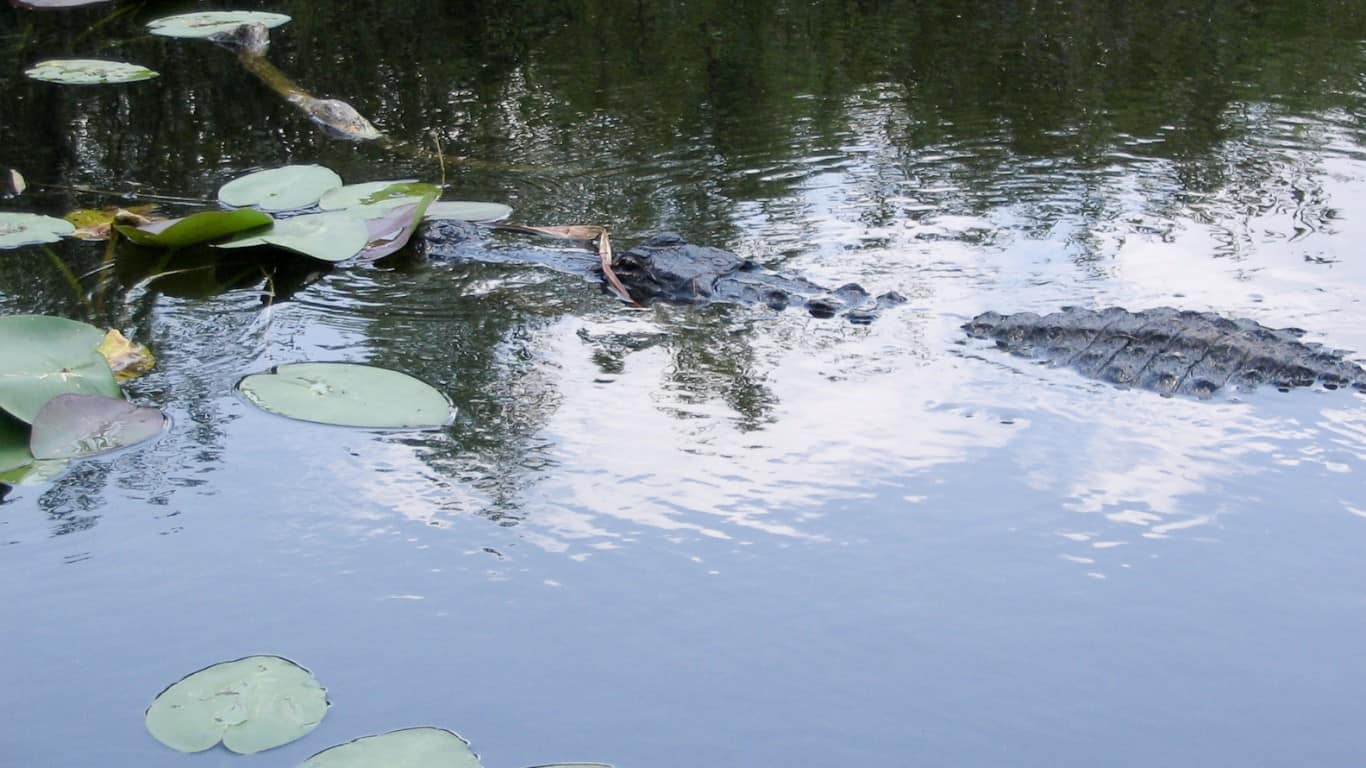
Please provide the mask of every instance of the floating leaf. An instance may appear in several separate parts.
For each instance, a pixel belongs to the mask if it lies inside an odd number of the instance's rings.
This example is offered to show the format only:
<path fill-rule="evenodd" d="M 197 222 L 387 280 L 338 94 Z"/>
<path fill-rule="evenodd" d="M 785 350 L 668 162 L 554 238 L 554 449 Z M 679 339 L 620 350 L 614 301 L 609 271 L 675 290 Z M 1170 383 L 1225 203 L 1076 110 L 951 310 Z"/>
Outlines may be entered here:
<path fill-rule="evenodd" d="M 388 209 L 382 209 L 379 216 L 365 220 L 369 239 L 365 248 L 357 255 L 361 260 L 373 261 L 398 251 L 407 243 L 421 221 L 421 214 L 425 200 Z"/>
<path fill-rule="evenodd" d="M 340 210 L 365 205 L 383 204 L 387 201 L 394 205 L 403 204 L 405 198 L 426 195 L 426 188 L 435 186 L 426 184 L 419 184 L 414 178 L 403 180 L 379 181 L 345 185 L 328 191 L 319 201 L 319 207 L 324 210 Z M 421 192 L 411 191 L 417 186 L 424 188 Z"/>
<path fill-rule="evenodd" d="M 134 405 L 123 399 L 98 395 L 64 394 L 50 399 L 33 419 L 29 447 L 34 457 L 40 459 L 65 459 L 91 456 L 140 443 L 161 433 L 167 421 L 158 408 Z"/>
<path fill-rule="evenodd" d="M 222 248 L 238 248 L 260 246 L 273 246 L 286 249 L 328 262 L 340 262 L 355 256 L 365 248 L 370 238 L 365 221 L 344 212 L 331 212 L 304 215 L 277 221 L 268 229 L 258 234 L 243 236 L 215 246 Z"/>
<path fill-rule="evenodd" d="M 480 762 L 465 740 L 451 731 L 429 727 L 417 727 L 362 738 L 324 750 L 312 756 L 297 768 L 432 768 L 481 768 Z"/>
<path fill-rule="evenodd" d="M 251 208 L 227 211 L 204 211 L 180 219 L 154 222 L 139 227 L 116 225 L 118 231 L 137 245 L 170 249 L 179 249 L 271 225 L 275 220 L 265 213 Z"/>
<path fill-rule="evenodd" d="M 131 341 L 116 329 L 109 329 L 97 350 L 106 360 L 117 382 L 121 383 L 138 377 L 152 370 L 155 365 L 155 358 L 145 345 Z"/>
<path fill-rule="evenodd" d="M 257 207 L 265 211 L 274 212 L 298 210 L 312 206 L 327 192 L 342 185 L 342 180 L 336 173 L 320 165 L 290 165 L 249 174 L 233 180 L 221 187 L 218 193 L 219 201 L 230 208 Z"/>
<path fill-rule="evenodd" d="M 500 220 L 509 216 L 513 210 L 508 206 L 497 203 L 456 201 L 436 201 L 429 206 L 424 216 L 427 220 L 458 220 L 476 222 L 488 222 Z"/>
<path fill-rule="evenodd" d="M 61 393 L 95 394 L 119 398 L 121 392 L 106 360 L 97 350 L 105 335 L 103 331 L 87 324 L 56 317 L 29 315 L 0 317 L 0 365 L 0 408 L 26 423 L 31 423 L 46 402 Z"/>
<path fill-rule="evenodd" d="M 170 37 L 201 39 L 232 32 L 238 27 L 245 24 L 259 23 L 269 28 L 274 28 L 291 21 L 289 16 L 277 13 L 242 11 L 207 11 L 182 14 L 153 20 L 147 24 L 147 30 L 153 34 Z"/>
<path fill-rule="evenodd" d="M 142 66 L 121 62 L 90 59 L 51 59 L 39 63 L 25 71 L 25 75 L 32 79 L 59 84 L 78 85 L 115 84 L 147 80 L 160 76 L 157 72 Z"/>
<path fill-rule="evenodd" d="M 57 477 L 70 463 L 66 460 L 34 460 L 29 464 L 0 473 L 0 484 L 11 485 L 35 485 L 48 482 Z"/>
<path fill-rule="evenodd" d="M 33 459 L 28 447 L 29 431 L 23 423 L 4 414 L 0 414 L 0 473 L 5 473 L 32 463 Z"/>
<path fill-rule="evenodd" d="M 445 425 L 453 414 L 452 405 L 442 393 L 425 383 L 404 373 L 365 365 L 342 363 L 300 363 L 279 366 L 266 373 L 250 375 L 240 381 L 237 388 L 250 402 L 266 411 L 301 420 L 335 425 L 377 428 L 427 428 Z"/>
<path fill-rule="evenodd" d="M 430 184 L 399 182 L 375 192 L 367 197 L 376 201 L 346 209 L 346 213 L 365 221 L 368 233 L 368 243 L 358 257 L 365 260 L 375 260 L 391 254 L 401 249 L 409 240 L 422 220 L 423 213 L 439 193 L 439 188 Z"/>
<path fill-rule="evenodd" d="M 292 742 L 312 731 L 325 716 L 328 705 L 325 691 L 309 671 L 289 660 L 278 656 L 259 655 L 216 664 L 191 674 L 162 691 L 147 709 L 145 720 L 147 729 L 160 743 L 183 752 L 197 752 L 213 748 L 220 740 L 229 750 L 242 754 L 252 754 Z"/>
<path fill-rule="evenodd" d="M 10 249 L 33 244 L 56 242 L 64 235 L 71 234 L 76 229 L 69 222 L 52 217 L 28 213 L 0 212 L 0 249 Z"/>
<path fill-rule="evenodd" d="M 56 10 L 95 4 L 110 2 L 110 0 L 12 0 L 13 4 L 18 7 L 33 10 Z"/>

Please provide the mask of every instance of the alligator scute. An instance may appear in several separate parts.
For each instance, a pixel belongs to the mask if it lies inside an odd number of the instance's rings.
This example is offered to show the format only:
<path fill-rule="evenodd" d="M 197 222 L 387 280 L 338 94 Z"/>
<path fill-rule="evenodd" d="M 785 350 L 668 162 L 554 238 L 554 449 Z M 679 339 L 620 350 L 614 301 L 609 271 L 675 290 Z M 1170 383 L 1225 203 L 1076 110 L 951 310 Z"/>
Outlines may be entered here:
<path fill-rule="evenodd" d="M 1302 341 L 1303 329 L 1273 329 L 1250 320 L 1166 307 L 1133 312 L 1120 308 L 1093 310 L 1070 307 L 1042 316 L 1029 312 L 1005 315 L 990 311 L 979 315 L 962 327 L 971 337 L 995 341 L 997 347 L 1016 355 L 1072 368 L 1084 375 L 1119 385 L 1205 398 L 1225 389 L 1248 391 L 1264 385 L 1284 389 L 1320 385 L 1329 389 L 1352 387 L 1366 392 L 1366 369 L 1348 359 L 1346 352 Z"/>

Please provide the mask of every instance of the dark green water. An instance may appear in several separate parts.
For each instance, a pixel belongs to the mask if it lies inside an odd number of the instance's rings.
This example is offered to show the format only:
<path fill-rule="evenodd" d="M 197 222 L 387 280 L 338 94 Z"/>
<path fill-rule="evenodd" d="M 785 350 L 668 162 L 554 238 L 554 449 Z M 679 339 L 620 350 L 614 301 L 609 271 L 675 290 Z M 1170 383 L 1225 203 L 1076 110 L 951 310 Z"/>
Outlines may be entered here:
<path fill-rule="evenodd" d="M 977 312 L 1175 305 L 1308 329 L 1313 341 L 1366 351 L 1366 8 L 1359 3 L 848 3 L 338 2 L 256 4 L 295 17 L 273 35 L 270 60 L 314 94 L 348 100 L 404 148 L 330 141 L 215 45 L 145 36 L 145 21 L 201 5 L 153 1 L 43 14 L 0 8 L 0 162 L 38 183 L 207 198 L 230 177 L 282 163 L 326 163 L 349 181 L 442 175 L 427 147 L 478 161 L 445 168 L 446 198 L 506 201 L 520 223 L 605 223 L 622 245 L 667 228 L 821 282 L 903 292 L 912 301 L 868 327 L 736 307 L 623 309 L 592 284 L 530 267 L 415 262 L 314 271 L 288 262 L 271 277 L 206 268 L 151 282 L 153 264 L 127 253 L 105 269 L 102 246 L 69 242 L 53 250 L 80 280 L 79 292 L 41 249 L 0 252 L 0 313 L 46 312 L 117 327 L 153 346 L 161 365 L 127 390 L 172 414 L 173 428 L 156 444 L 77 464 L 53 480 L 12 488 L 0 505 L 0 765 L 294 765 L 321 748 L 365 734 L 426 723 L 460 731 L 494 768 L 593 759 L 627 767 L 873 764 L 970 766 L 1355 765 L 1366 752 L 1360 692 L 1366 684 L 1366 398 L 1337 391 L 1259 392 L 1206 402 L 1121 390 L 965 343 L 957 326 Z M 256 758 L 171 753 L 144 733 L 142 711 L 163 686 L 206 664 L 253 653 L 282 653 L 311 668 L 331 693 L 329 718 L 306 740 Z M 461 413 L 441 432 L 372 434 L 289 422 L 255 411 L 230 390 L 240 375 L 299 360 L 356 360 L 407 370 L 441 386 Z M 157 81 L 78 89 L 25 81 L 22 70 L 43 57 L 125 58 L 160 70 Z M 0 207 L 58 213 L 108 198 L 38 188 Z"/>

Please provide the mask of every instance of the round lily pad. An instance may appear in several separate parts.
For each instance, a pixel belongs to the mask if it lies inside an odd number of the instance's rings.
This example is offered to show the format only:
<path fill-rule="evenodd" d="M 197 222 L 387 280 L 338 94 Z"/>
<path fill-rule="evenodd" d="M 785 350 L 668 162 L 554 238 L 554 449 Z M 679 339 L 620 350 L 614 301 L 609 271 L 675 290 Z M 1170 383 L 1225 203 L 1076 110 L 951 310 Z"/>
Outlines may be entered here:
<path fill-rule="evenodd" d="M 18 7 L 34 10 L 57 10 L 107 2 L 111 0 L 12 0 L 12 3 Z"/>
<path fill-rule="evenodd" d="M 375 428 L 431 428 L 447 424 L 453 415 L 453 406 L 442 393 L 425 383 L 404 373 L 365 365 L 344 363 L 299 363 L 279 366 L 266 373 L 249 375 L 240 381 L 237 388 L 250 402 L 266 411 L 301 420 L 336 425 Z"/>
<path fill-rule="evenodd" d="M 413 186 L 419 183 L 414 179 L 380 181 L 346 185 L 327 191 L 319 201 L 319 207 L 324 210 L 340 210 L 362 205 L 401 205 L 425 194 L 430 185 L 422 185 L 420 190 Z"/>
<path fill-rule="evenodd" d="M 50 399 L 40 410 L 33 420 L 29 448 L 36 459 L 63 459 L 87 457 L 133 445 L 155 437 L 165 429 L 166 419 L 158 408 L 135 405 L 121 398 L 82 394 L 63 394 Z"/>
<path fill-rule="evenodd" d="M 41 408 L 52 398 L 65 393 L 105 395 L 110 398 L 122 395 L 107 361 L 97 350 L 106 333 L 88 324 L 57 317 L 30 315 L 0 317 L 0 408 L 26 423 L 32 423 Z"/>
<path fill-rule="evenodd" d="M 508 217 L 512 213 L 512 208 L 506 205 L 498 203 L 459 201 L 436 201 L 430 205 L 424 215 L 424 219 L 435 220 L 459 220 L 475 222 L 497 221 Z"/>
<path fill-rule="evenodd" d="M 219 189 L 218 198 L 221 203 L 234 208 L 253 207 L 270 212 L 297 210 L 315 205 L 326 192 L 342 185 L 342 180 L 334 171 L 319 165 L 290 165 L 245 175 L 229 182 Z"/>
<path fill-rule="evenodd" d="M 133 82 L 152 79 L 159 76 L 158 72 L 142 66 L 121 62 L 90 59 L 53 59 L 42 61 L 25 71 L 25 75 L 32 79 L 59 84 L 80 85 L 112 84 Z"/>
<path fill-rule="evenodd" d="M 147 729 L 160 743 L 183 752 L 197 752 L 209 749 L 221 741 L 229 750 L 242 754 L 252 754 L 292 742 L 312 731 L 325 716 L 328 705 L 325 691 L 309 671 L 289 660 L 276 656 L 253 656 L 210 666 L 186 677 L 163 690 L 147 709 L 145 720 Z"/>
<path fill-rule="evenodd" d="M 327 749 L 312 756 L 298 768 L 429 768 L 482 768 L 478 758 L 463 738 L 451 731 L 429 727 L 417 727 L 365 737 Z"/>
<path fill-rule="evenodd" d="M 275 28 L 290 21 L 290 17 L 283 14 L 264 12 L 240 11 L 206 11 L 175 15 L 154 20 L 148 23 L 147 30 L 153 34 L 169 37 L 198 39 L 209 38 L 217 35 L 231 32 L 243 24 L 260 23 L 269 28 Z"/>
<path fill-rule="evenodd" d="M 69 222 L 62 219 L 30 213 L 8 212 L 0 212 L 0 249 L 10 249 L 29 245 L 56 242 L 63 236 L 75 232 L 75 227 Z"/>
<path fill-rule="evenodd" d="M 216 246 L 222 248 L 236 248 L 260 246 L 273 246 L 286 249 L 328 262 L 340 262 L 357 255 L 369 242 L 369 230 L 364 219 L 342 212 L 329 212 L 303 215 L 277 221 L 268 229 L 256 235 L 245 235 Z"/>

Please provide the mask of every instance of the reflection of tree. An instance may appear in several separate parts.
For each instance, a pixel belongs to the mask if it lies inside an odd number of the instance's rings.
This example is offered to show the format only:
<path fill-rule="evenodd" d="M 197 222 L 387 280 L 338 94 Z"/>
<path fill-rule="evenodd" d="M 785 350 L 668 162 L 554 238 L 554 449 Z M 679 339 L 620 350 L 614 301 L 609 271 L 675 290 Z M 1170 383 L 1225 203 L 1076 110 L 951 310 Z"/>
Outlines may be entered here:
<path fill-rule="evenodd" d="M 457 421 L 448 431 L 449 440 L 423 447 L 418 453 L 442 475 L 469 485 L 483 498 L 478 513 L 504 524 L 515 524 L 525 514 L 524 493 L 556 471 L 555 447 L 542 433 L 561 402 L 559 370 L 549 360 L 562 353 L 566 317 L 588 316 L 588 326 L 573 322 L 572 339 L 581 343 L 582 353 L 605 377 L 619 373 L 633 352 L 662 349 L 670 356 L 669 380 L 661 384 L 671 396 L 658 407 L 681 416 L 688 407 L 720 401 L 732 410 L 741 429 L 757 429 L 770 420 L 775 399 L 763 384 L 763 371 L 746 336 L 735 333 L 733 307 L 671 308 L 652 313 L 644 326 L 633 323 L 624 330 L 610 322 L 613 303 L 600 289 L 573 277 L 533 267 L 491 264 L 441 265 L 443 286 L 438 295 L 409 297 L 412 302 L 441 301 L 439 323 L 425 311 L 405 312 L 373 319 L 368 330 L 377 352 L 373 364 L 400 369 L 441 385 L 460 409 Z M 448 282 L 466 290 L 447 292 Z"/>
<path fill-rule="evenodd" d="M 1331 225 L 1333 211 L 1315 180 L 1324 173 L 1315 162 L 1248 139 L 1275 130 L 1275 112 L 1243 108 L 1270 102 L 1296 110 L 1357 112 L 1366 10 L 1358 3 L 1212 1 L 1192 10 L 1189 3 L 978 3 L 896 0 L 638 2 L 625 7 L 596 0 L 318 1 L 290 4 L 295 21 L 273 36 L 272 60 L 311 91 L 348 100 L 394 138 L 421 145 L 434 130 L 450 153 L 544 172 L 452 167 L 453 196 L 509 201 L 526 223 L 607 223 L 623 242 L 666 227 L 768 262 L 806 250 L 825 224 L 808 210 L 811 178 L 826 172 L 863 201 L 858 224 L 879 231 L 949 213 L 977 219 L 957 236 L 986 243 L 1002 210 L 1023 237 L 1047 237 L 1059 221 L 1070 227 L 1075 258 L 1092 270 L 1111 239 L 1133 232 L 1157 234 L 1179 219 L 1287 209 L 1306 232 Z M 224 179 L 249 168 L 289 162 L 324 162 L 350 180 L 437 175 L 436 164 L 421 153 L 331 142 L 239 67 L 232 55 L 207 43 L 145 38 L 138 25 L 167 10 L 154 4 L 74 43 L 104 11 L 41 15 L 0 8 L 0 47 L 15 47 L 13 62 L 79 51 L 152 63 L 163 75 L 151 83 L 104 89 L 63 89 L 24 80 L 15 66 L 0 72 L 0 167 L 17 166 L 32 180 L 208 197 Z M 508 266 L 443 272 L 449 280 L 407 318 L 393 307 L 405 293 L 396 287 L 365 325 L 380 362 L 445 384 L 464 409 L 449 452 L 432 460 L 482 488 L 499 515 L 517 515 L 518 489 L 553 466 L 553 454 L 536 435 L 558 403 L 557 383 L 536 352 L 566 315 L 592 312 L 600 298 L 560 275 L 549 281 Z M 257 297 L 246 293 L 168 300 L 154 284 L 127 307 L 111 303 L 92 311 L 38 251 L 0 258 L 0 311 L 52 313 L 136 329 L 161 348 L 164 367 L 208 353 L 209 373 L 168 370 L 138 385 L 194 423 L 177 446 L 209 464 L 221 443 L 214 408 L 226 378 L 260 353 L 249 346 Z M 635 348 L 657 345 L 672 357 L 670 388 L 681 400 L 724 401 L 747 430 L 769 424 L 776 408 L 751 340 L 729 331 L 730 310 L 688 313 L 676 323 L 664 312 L 655 331 L 591 333 L 587 351 L 609 375 Z M 55 250 L 82 276 L 100 268 L 99 248 L 66 243 Z M 74 504 L 101 481 L 93 470 L 70 474 L 53 498 Z M 206 351 L 224 321 L 196 319 L 228 309 L 246 341 Z M 20 201 L 56 210 L 108 201 L 73 193 Z M 1306 146 L 1334 139 L 1307 135 Z"/>

